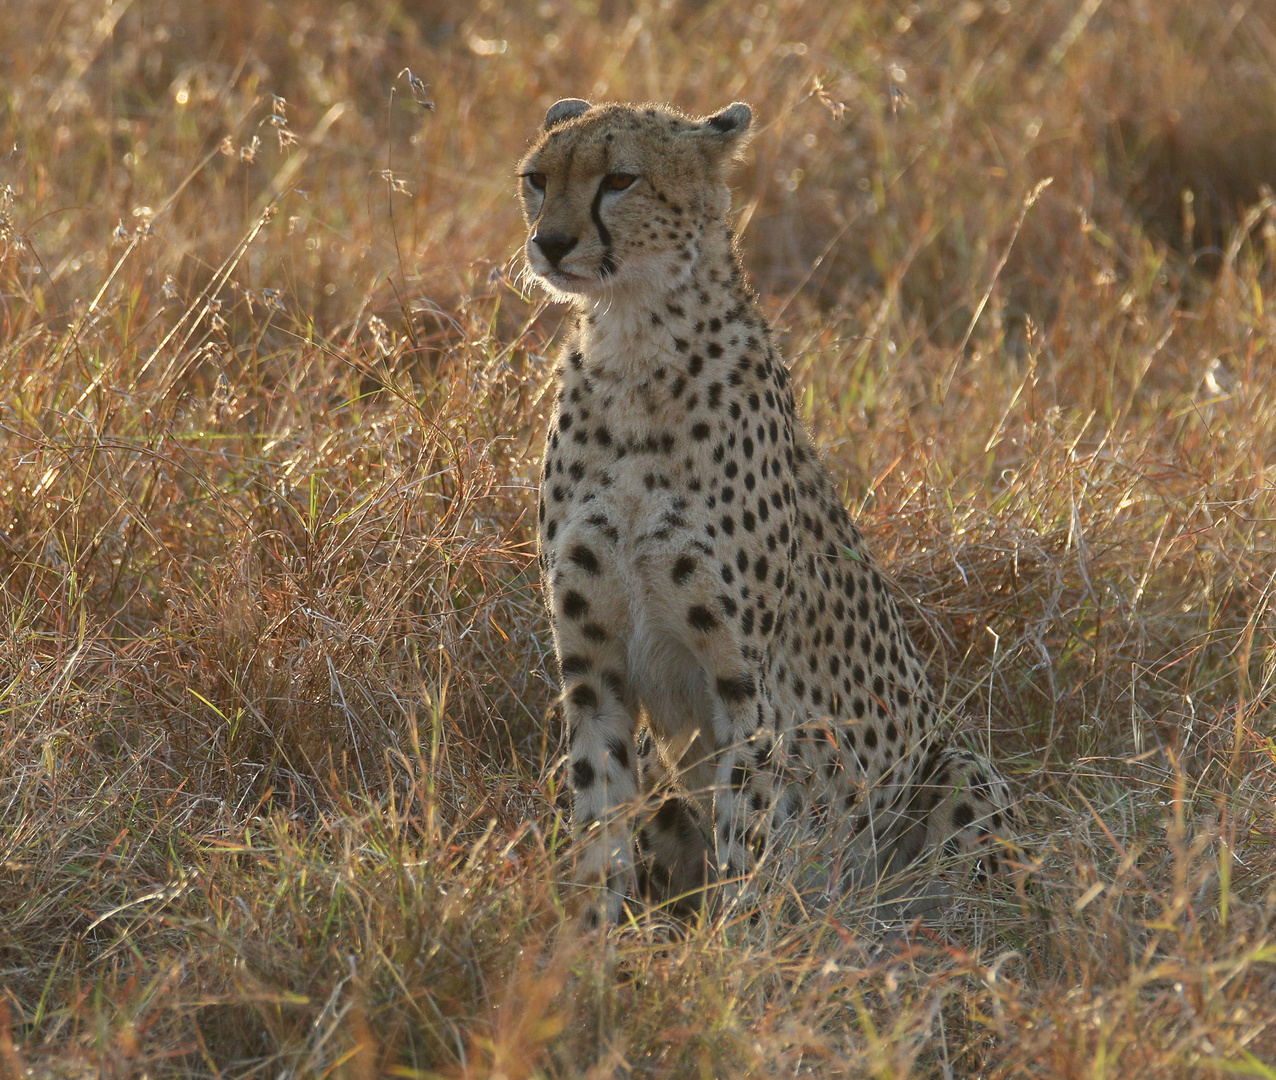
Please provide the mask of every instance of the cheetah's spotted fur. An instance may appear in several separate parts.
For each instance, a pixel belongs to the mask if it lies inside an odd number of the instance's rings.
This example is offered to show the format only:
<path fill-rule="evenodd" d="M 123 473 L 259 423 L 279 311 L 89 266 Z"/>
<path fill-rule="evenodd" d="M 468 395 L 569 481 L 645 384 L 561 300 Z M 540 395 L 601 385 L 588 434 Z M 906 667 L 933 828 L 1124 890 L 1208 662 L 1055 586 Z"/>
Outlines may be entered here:
<path fill-rule="evenodd" d="M 1008 812 L 1007 786 L 986 762 L 948 743 L 932 689 L 887 583 L 874 564 L 797 416 L 787 373 L 735 255 L 725 171 L 752 123 L 749 106 L 737 103 L 710 118 L 692 119 L 663 106 L 601 106 L 570 99 L 555 104 L 520 167 L 530 269 L 553 293 L 578 307 L 579 321 L 564 354 L 542 475 L 539 509 L 540 556 L 562 676 L 580 882 L 601 887 L 611 919 L 644 880 L 658 895 L 677 898 L 712 882 L 745 881 L 771 838 L 774 853 L 799 821 L 815 822 L 843 855 L 840 888 L 872 884 L 934 846 L 946 846 L 997 870 L 994 837 Z M 635 859 L 632 815 L 644 804 Z"/>

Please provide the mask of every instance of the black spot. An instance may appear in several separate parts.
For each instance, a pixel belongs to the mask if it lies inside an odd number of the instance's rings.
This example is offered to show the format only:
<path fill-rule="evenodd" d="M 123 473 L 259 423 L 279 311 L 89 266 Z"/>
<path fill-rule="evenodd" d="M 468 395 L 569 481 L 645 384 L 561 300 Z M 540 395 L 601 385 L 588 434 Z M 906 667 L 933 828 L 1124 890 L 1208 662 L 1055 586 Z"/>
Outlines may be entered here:
<path fill-rule="evenodd" d="M 595 643 L 602 643 L 608 641 L 608 634 L 599 624 L 591 622 L 585 624 L 581 629 L 582 634 L 586 639 Z"/>
<path fill-rule="evenodd" d="M 682 819 L 682 812 L 677 800 L 669 799 L 662 804 L 655 815 L 655 823 L 664 830 L 671 831 L 676 831 Z"/>
<path fill-rule="evenodd" d="M 732 788 L 736 790 L 741 790 L 746 784 L 748 775 L 746 766 L 742 763 L 737 763 L 732 769 L 730 781 Z"/>
<path fill-rule="evenodd" d="M 756 684 L 752 676 L 746 675 L 739 676 L 718 677 L 715 684 L 718 695 L 727 703 L 732 704 L 740 702 L 752 697 L 756 694 Z"/>
<path fill-rule="evenodd" d="M 704 605 L 694 605 L 688 610 L 687 617 L 689 625 L 694 629 L 704 632 L 712 631 L 717 625 L 717 619 Z"/>
<path fill-rule="evenodd" d="M 597 694 L 593 688 L 586 684 L 579 684 L 571 690 L 570 699 L 573 705 L 583 709 L 589 709 L 596 708 L 598 704 Z"/>
<path fill-rule="evenodd" d="M 695 569 L 697 564 L 695 559 L 686 555 L 681 555 L 675 562 L 670 575 L 675 584 L 684 585 Z"/>
<path fill-rule="evenodd" d="M 694 440 L 699 441 L 703 441 L 707 440 L 710 434 L 710 428 L 708 424 L 704 422 L 698 422 L 691 428 L 691 435 Z"/>
<path fill-rule="evenodd" d="M 595 772 L 593 766 L 585 759 L 574 762 L 572 768 L 574 788 L 579 791 L 589 788 L 595 781 Z"/>
<path fill-rule="evenodd" d="M 560 665 L 562 677 L 566 678 L 588 672 L 593 665 L 587 657 L 571 654 L 562 658 Z"/>
<path fill-rule="evenodd" d="M 616 735 L 607 740 L 607 748 L 621 770 L 628 770 L 629 766 L 629 754 L 628 749 L 624 741 Z"/>
<path fill-rule="evenodd" d="M 568 618 L 577 619 L 588 613 L 590 605 L 588 601 L 580 594 L 572 589 L 565 593 L 562 602 L 562 611 Z"/>
<path fill-rule="evenodd" d="M 974 813 L 970 804 L 963 802 L 956 807 L 953 816 L 953 821 L 955 826 L 959 831 L 970 825 L 974 817 Z"/>
<path fill-rule="evenodd" d="M 600 571 L 598 559 L 591 550 L 583 545 L 575 545 L 569 554 L 569 560 L 577 565 L 587 573 L 594 576 L 598 575 Z"/>
<path fill-rule="evenodd" d="M 608 519 L 604 515 L 598 514 L 594 514 L 587 519 L 587 523 L 599 529 L 607 539 L 614 543 L 618 541 L 619 537 L 619 531 L 609 523 Z"/>

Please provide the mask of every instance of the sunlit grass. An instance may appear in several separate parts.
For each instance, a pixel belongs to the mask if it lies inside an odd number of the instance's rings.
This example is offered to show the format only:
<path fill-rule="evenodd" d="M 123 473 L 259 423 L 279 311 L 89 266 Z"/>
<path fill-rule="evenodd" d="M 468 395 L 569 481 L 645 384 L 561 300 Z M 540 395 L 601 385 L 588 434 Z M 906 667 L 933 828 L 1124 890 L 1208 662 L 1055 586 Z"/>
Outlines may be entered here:
<path fill-rule="evenodd" d="M 305 4 L 27 3 L 8 4 L 0 28 L 4 112 L 0 198 L 0 1075 L 1168 1077 L 1276 1076 L 1276 646 L 1276 411 L 1273 302 L 1276 26 L 1265 7 L 1182 2 L 865 4 Z M 905 941 L 871 933 L 856 902 L 804 915 L 776 891 L 755 928 L 710 921 L 673 933 L 656 918 L 590 939 L 563 921 L 560 735 L 529 522 L 561 310 L 523 292 L 512 167 L 550 102 L 567 97 L 670 100 L 695 112 L 749 100 L 761 129 L 737 177 L 737 214 L 751 272 L 793 368 L 802 410 L 900 594 L 967 741 L 992 748 L 1021 797 L 1038 866 L 1031 892 L 967 890 Z"/>

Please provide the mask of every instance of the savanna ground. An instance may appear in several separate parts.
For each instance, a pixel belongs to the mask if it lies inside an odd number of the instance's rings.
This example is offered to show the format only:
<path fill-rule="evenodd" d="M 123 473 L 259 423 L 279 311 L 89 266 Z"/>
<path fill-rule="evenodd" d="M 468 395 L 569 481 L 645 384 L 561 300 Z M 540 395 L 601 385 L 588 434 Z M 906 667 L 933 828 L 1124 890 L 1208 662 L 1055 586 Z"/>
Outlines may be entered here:
<path fill-rule="evenodd" d="M 0 1076 L 1276 1077 L 1276 613 L 1276 217 L 1276 14 L 1261 0 L 1007 0 L 922 3 L 454 2 L 11 0 L 0 21 L 0 454 Z M 529 520 L 560 310 L 521 290 L 513 164 L 552 100 L 667 99 L 696 112 L 747 99 L 761 128 L 735 180 L 746 259 L 795 372 L 802 410 L 878 553 L 912 600 L 907 614 L 974 746 L 991 742 L 1022 798 L 1039 867 L 1031 891 L 969 889 L 907 941 L 865 934 L 854 904 L 748 927 L 704 923 L 671 938 L 639 923 L 605 937 L 562 933 L 561 737 Z"/>

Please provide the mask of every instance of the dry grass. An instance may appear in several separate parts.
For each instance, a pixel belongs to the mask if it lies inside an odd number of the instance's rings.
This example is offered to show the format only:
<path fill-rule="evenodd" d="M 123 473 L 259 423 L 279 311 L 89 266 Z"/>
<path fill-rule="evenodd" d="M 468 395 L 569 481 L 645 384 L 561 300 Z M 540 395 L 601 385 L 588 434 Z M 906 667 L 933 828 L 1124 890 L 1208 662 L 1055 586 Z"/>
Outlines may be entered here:
<path fill-rule="evenodd" d="M 0 279 L 0 1076 L 1159 1077 L 1276 1076 L 1276 392 L 1275 223 L 1261 184 L 1276 181 L 1276 24 L 1267 5 L 1168 0 L 812 3 L 394 3 L 16 0 L 3 15 Z M 736 187 L 750 264 L 790 355 L 811 424 L 883 559 L 893 567 L 972 741 L 992 741 L 1023 796 L 1041 866 L 1029 898 L 970 893 L 904 946 L 862 934 L 850 909 L 748 929 L 706 924 L 672 941 L 647 926 L 584 941 L 560 932 L 559 737 L 528 523 L 558 312 L 514 290 L 519 232 L 510 168 L 547 104 L 566 95 L 670 100 L 699 111 L 749 99 L 763 125 Z"/>

